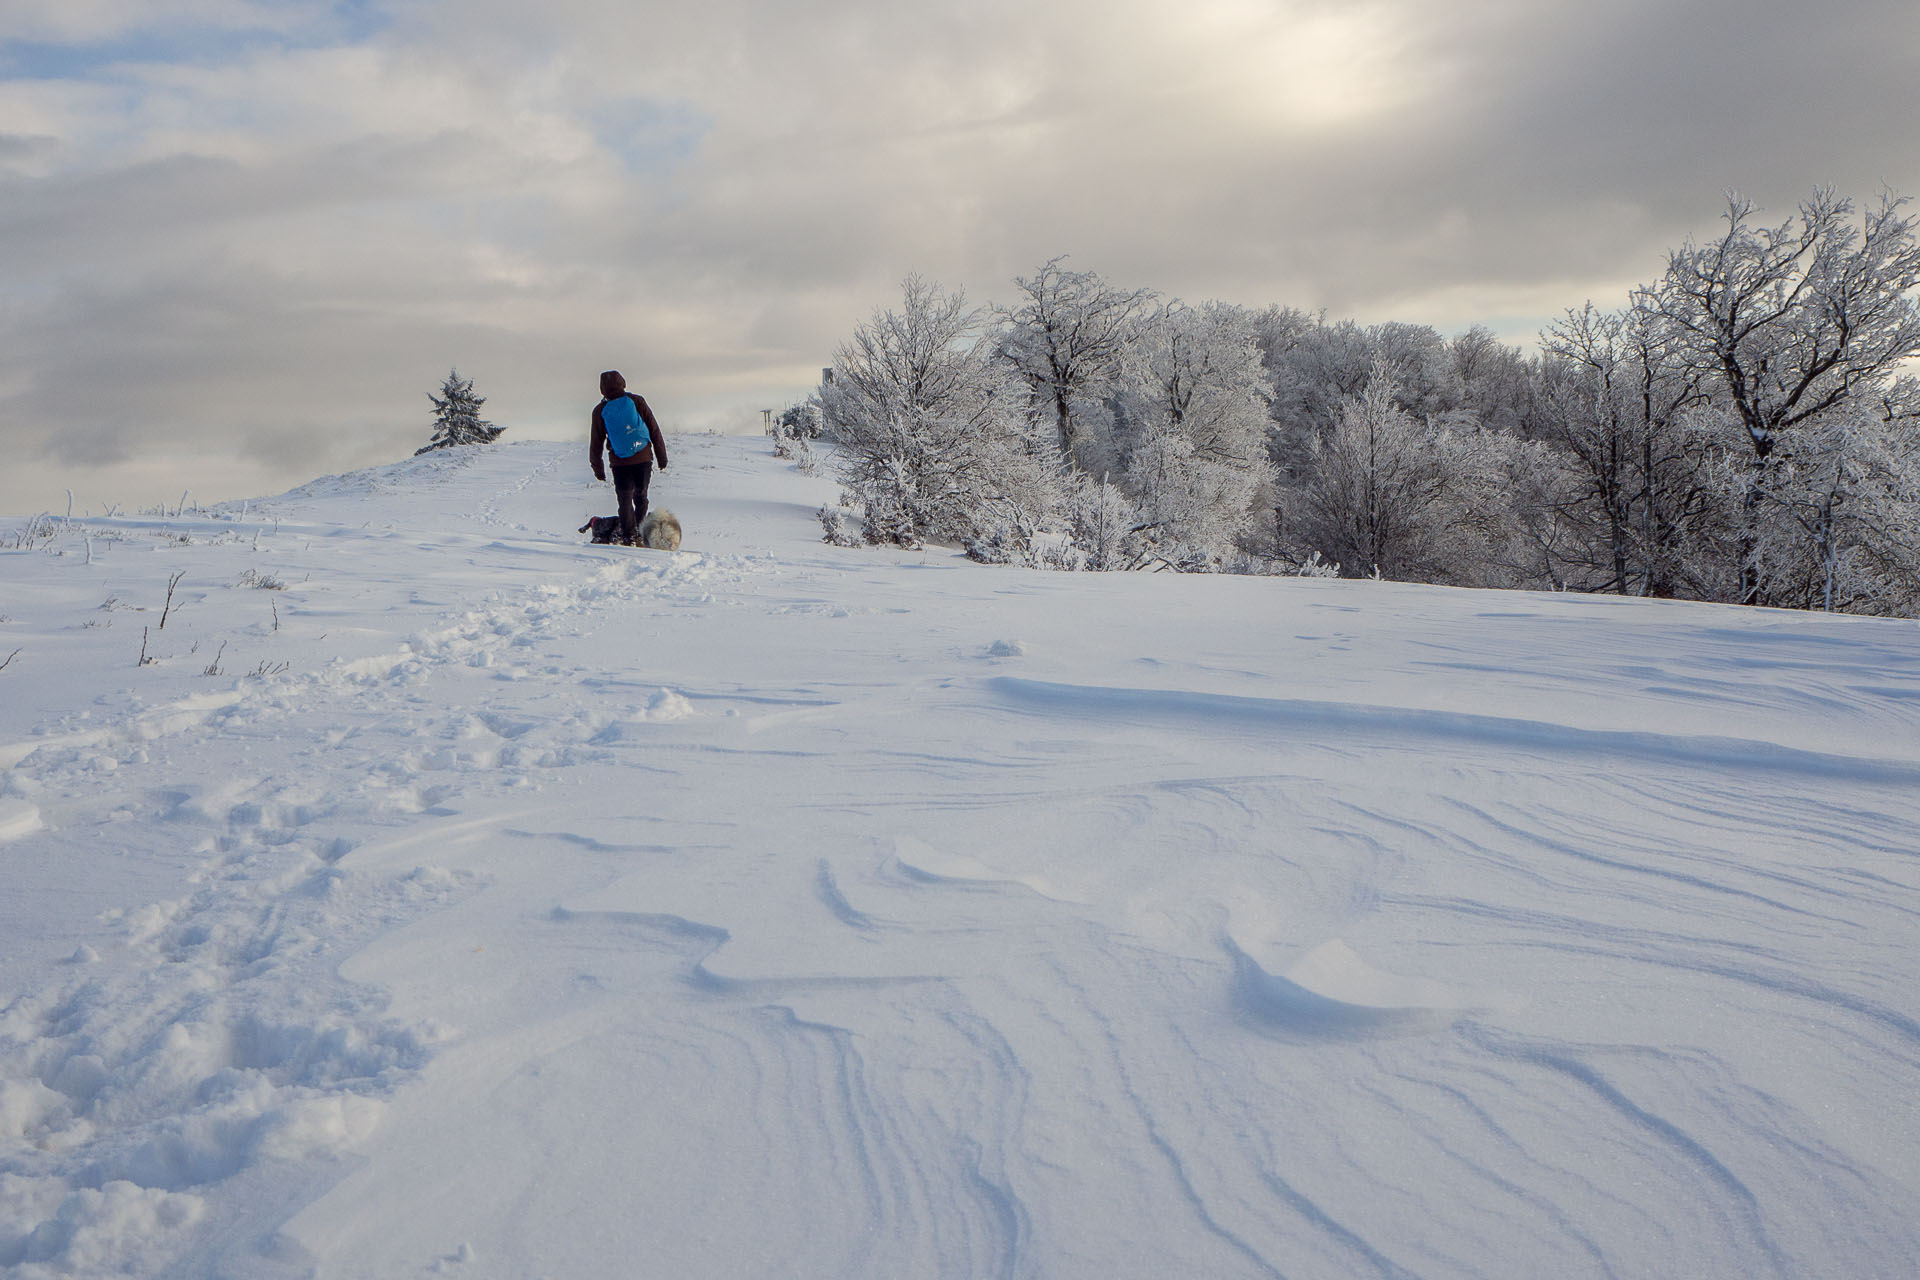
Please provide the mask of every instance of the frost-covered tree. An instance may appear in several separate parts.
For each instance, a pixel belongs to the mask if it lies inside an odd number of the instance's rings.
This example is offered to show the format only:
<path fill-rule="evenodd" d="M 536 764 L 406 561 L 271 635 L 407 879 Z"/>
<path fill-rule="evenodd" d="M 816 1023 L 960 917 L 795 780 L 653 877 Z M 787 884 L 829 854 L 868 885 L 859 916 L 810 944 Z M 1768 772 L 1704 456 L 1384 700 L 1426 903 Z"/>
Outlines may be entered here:
<path fill-rule="evenodd" d="M 1260 343 L 1270 396 L 1268 454 L 1285 486 L 1296 496 L 1311 484 L 1316 449 L 1333 432 L 1346 404 L 1362 394 L 1379 366 L 1384 365 L 1397 388 L 1396 401 L 1417 419 L 1456 420 L 1463 425 L 1463 366 L 1476 375 L 1490 376 L 1496 361 L 1475 337 L 1465 352 L 1456 351 L 1430 326 L 1394 323 L 1363 326 L 1350 320 L 1333 322 L 1292 310 L 1271 310 L 1259 319 Z M 1282 506 L 1273 512 L 1275 537 L 1285 544 L 1294 513 Z"/>
<path fill-rule="evenodd" d="M 1071 470 L 1053 442 L 1050 424 L 1038 423 L 1029 415 L 1010 412 L 985 459 L 991 472 L 990 485 L 975 519 L 975 532 L 967 541 L 968 554 L 979 561 L 1056 569 L 1089 568 L 1088 558 L 1077 539 L 1073 516 L 1074 497 L 1085 478 Z"/>
<path fill-rule="evenodd" d="M 1757 226 L 1751 204 L 1733 197 L 1721 236 L 1671 253 L 1664 273 L 1615 313 L 1589 305 L 1548 328 L 1534 357 L 1477 326 L 1448 339 L 1426 324 L 1341 322 L 1291 308 L 1167 305 L 1054 260 L 1018 283 L 1017 305 L 997 309 L 989 359 L 976 315 L 937 290 L 910 283 L 906 316 L 881 315 L 842 354 L 844 383 L 821 393 L 822 424 L 843 446 L 842 473 L 870 540 L 953 539 L 979 559 L 1045 567 L 1332 571 L 1467 585 L 1545 587 L 1862 610 L 1920 612 L 1920 388 L 1896 381 L 1904 362 L 1920 355 L 1920 232 L 1893 195 L 1856 219 L 1850 202 L 1822 190 L 1780 227 Z"/>
<path fill-rule="evenodd" d="M 1920 607 L 1920 434 L 1884 406 L 1853 400 L 1805 423 L 1776 464 L 1760 498 L 1787 518 L 1763 524 L 1754 556 L 1778 599 L 1801 608 L 1904 613 Z M 1730 478 L 1742 500 L 1755 479 L 1751 468 L 1734 469 Z"/>
<path fill-rule="evenodd" d="M 1586 590 L 1607 590 L 1625 594 L 1670 595 L 1688 584 L 1699 587 L 1697 556 L 1702 530 L 1715 514 L 1704 439 L 1686 425 L 1684 411 L 1702 401 L 1701 376 L 1688 362 L 1679 359 L 1667 328 L 1640 306 L 1606 313 L 1589 303 L 1549 326 L 1540 337 L 1547 356 L 1530 424 L 1565 453 L 1571 484 L 1551 499 L 1570 535 L 1555 548 L 1556 582 Z"/>
<path fill-rule="evenodd" d="M 1079 475 L 1070 496 L 1070 513 L 1073 545 L 1081 552 L 1083 569 L 1102 572 L 1134 568 L 1140 561 L 1141 553 L 1136 531 L 1139 523 L 1133 504 L 1120 490 L 1103 478 L 1098 481 Z"/>
<path fill-rule="evenodd" d="M 837 446 L 836 465 L 841 481 L 862 506 L 867 540 L 913 546 L 929 536 L 964 541 L 975 534 L 988 501 L 1002 493 L 1000 463 L 1018 438 L 1021 421 L 1017 391 L 980 328 L 980 314 L 967 306 L 962 292 L 949 292 L 915 275 L 904 283 L 901 309 L 878 311 L 836 354 L 832 377 L 820 390 L 823 431 Z"/>
<path fill-rule="evenodd" d="M 416 456 L 434 450 L 462 445 L 491 443 L 505 430 L 481 419 L 478 412 L 486 400 L 475 394 L 472 379 L 463 379 L 454 368 L 443 382 L 439 395 L 427 393 L 434 408 L 433 430 L 429 443 L 416 451 Z"/>
<path fill-rule="evenodd" d="M 1854 226 L 1852 201 L 1823 188 L 1801 205 L 1797 216 L 1773 227 L 1755 225 L 1752 201 L 1730 196 L 1722 234 L 1707 244 L 1688 243 L 1671 254 L 1663 277 L 1640 292 L 1640 303 L 1671 329 L 1679 351 L 1734 414 L 1748 445 L 1739 599 L 1747 604 L 1773 601 L 1758 553 L 1768 534 L 1761 523 L 1781 510 L 1769 498 L 1775 459 L 1794 432 L 1860 396 L 1872 397 L 1907 359 L 1920 353 L 1920 246 L 1903 198 L 1886 195 Z"/>
<path fill-rule="evenodd" d="M 1449 381 L 1448 394 L 1453 409 L 1471 415 L 1480 426 L 1515 434 L 1524 434 L 1536 412 L 1537 362 L 1530 360 L 1517 348 L 1501 342 L 1489 329 L 1475 325 L 1446 343 Z"/>
<path fill-rule="evenodd" d="M 1504 438 L 1494 433 L 1446 431 L 1416 419 L 1399 403 L 1391 368 L 1381 359 L 1361 394 L 1342 403 L 1334 428 L 1315 445 L 1312 467 L 1289 501 L 1295 515 L 1287 534 L 1301 560 L 1311 552 L 1340 565 L 1345 576 L 1421 581 L 1477 580 L 1488 537 L 1505 532 L 1505 521 L 1497 511 Z"/>
<path fill-rule="evenodd" d="M 1266 452 L 1266 387 L 1253 316 L 1221 302 L 1192 307 L 1176 303 L 1162 309 L 1144 325 L 1132 349 L 1119 399 L 1122 412 L 1116 420 L 1114 458 L 1136 510 L 1141 537 L 1163 561 L 1184 567 L 1216 565 L 1232 554 L 1267 506 L 1274 474 Z"/>
<path fill-rule="evenodd" d="M 1125 290 L 1112 286 L 1096 273 L 1068 271 L 1061 257 L 1046 262 L 1034 277 L 1015 279 L 1022 300 L 999 313 L 1005 325 L 999 351 L 1026 386 L 1035 417 L 1050 420 L 1059 452 L 1086 471 L 1097 472 L 1098 460 L 1087 456 L 1097 443 L 1087 440 L 1089 412 L 1097 418 L 1101 402 L 1119 375 L 1138 320 L 1151 311 L 1154 295 L 1148 290 Z"/>
<path fill-rule="evenodd" d="M 1591 531 L 1578 517 L 1578 508 L 1566 496 L 1579 490 L 1582 481 L 1567 451 L 1545 440 L 1527 439 L 1501 431 L 1475 429 L 1450 437 L 1451 447 L 1478 451 L 1474 464 L 1482 496 L 1469 501 L 1464 512 L 1469 528 L 1461 530 L 1473 556 L 1482 557 L 1482 564 L 1462 566 L 1450 579 L 1468 585 L 1517 588 L 1591 589 L 1590 583 L 1569 577 L 1568 567 L 1585 565 Z"/>

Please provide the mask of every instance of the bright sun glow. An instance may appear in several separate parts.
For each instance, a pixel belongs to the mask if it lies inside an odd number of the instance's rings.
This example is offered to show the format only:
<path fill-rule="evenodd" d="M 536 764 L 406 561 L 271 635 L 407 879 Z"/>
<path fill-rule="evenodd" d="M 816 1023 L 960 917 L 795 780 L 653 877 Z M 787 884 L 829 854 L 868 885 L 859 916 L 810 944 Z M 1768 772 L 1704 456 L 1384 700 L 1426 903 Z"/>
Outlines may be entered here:
<path fill-rule="evenodd" d="M 1267 127 L 1290 133 L 1338 130 L 1386 114 L 1426 95 L 1437 79 L 1434 65 L 1416 60 L 1404 13 L 1377 5 L 1288 5 L 1233 0 L 1201 11 L 1193 21 L 1189 40 L 1208 51 L 1209 77 L 1240 113 Z"/>

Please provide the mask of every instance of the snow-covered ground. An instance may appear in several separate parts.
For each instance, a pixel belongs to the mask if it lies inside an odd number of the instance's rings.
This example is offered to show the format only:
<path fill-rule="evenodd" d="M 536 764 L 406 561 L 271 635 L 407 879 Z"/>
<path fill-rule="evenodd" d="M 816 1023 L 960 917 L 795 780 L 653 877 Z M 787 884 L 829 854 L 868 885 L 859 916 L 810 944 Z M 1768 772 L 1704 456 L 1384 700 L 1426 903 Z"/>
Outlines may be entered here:
<path fill-rule="evenodd" d="M 1679 604 L 1301 580 L 1038 573 L 820 544 L 813 510 L 834 488 L 766 456 L 764 440 L 684 437 L 655 493 L 687 526 L 679 554 L 587 546 L 574 528 L 613 505 L 575 445 L 519 444 L 433 455 L 196 517 L 0 523 L 0 691 L 0 1267 L 12 1275 L 624 1277 L 1912 1276 L 1920 1239 L 1920 624 Z"/>

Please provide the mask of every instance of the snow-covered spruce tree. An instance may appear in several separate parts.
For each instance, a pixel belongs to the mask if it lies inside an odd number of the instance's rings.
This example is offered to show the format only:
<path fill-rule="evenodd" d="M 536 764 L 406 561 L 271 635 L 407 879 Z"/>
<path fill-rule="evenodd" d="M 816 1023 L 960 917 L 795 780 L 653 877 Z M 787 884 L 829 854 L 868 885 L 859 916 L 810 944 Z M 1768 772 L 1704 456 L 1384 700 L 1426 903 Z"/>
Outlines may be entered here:
<path fill-rule="evenodd" d="M 1018 391 L 979 330 L 979 313 L 967 307 L 961 292 L 949 293 L 915 275 L 905 281 L 900 311 L 880 311 L 837 351 L 832 378 L 820 392 L 824 434 L 837 446 L 835 464 L 839 480 L 862 507 L 863 526 L 868 542 L 915 546 L 928 537 L 964 542 L 977 532 L 981 512 L 1000 492 L 1000 467 L 1020 434 Z"/>
<path fill-rule="evenodd" d="M 1270 503 L 1273 473 L 1266 451 L 1267 417 L 1263 370 L 1252 315 L 1222 302 L 1193 307 L 1175 302 L 1142 324 L 1130 351 L 1115 428 L 1115 459 L 1136 512 L 1136 534 L 1145 555 L 1180 568 L 1212 568 L 1230 556 Z"/>
<path fill-rule="evenodd" d="M 443 383 L 440 394 L 427 393 L 435 411 L 432 436 L 428 444 L 416 450 L 416 456 L 434 450 L 462 445 L 491 443 L 505 430 L 483 420 L 478 415 L 485 398 L 475 395 L 472 380 L 462 378 L 454 368 Z"/>
<path fill-rule="evenodd" d="M 1674 250 L 1662 279 L 1640 291 L 1637 301 L 1669 328 L 1681 357 L 1691 364 L 1716 400 L 1728 406 L 1739 422 L 1747 444 L 1738 598 L 1743 603 L 1791 603 L 1795 585 L 1768 581 L 1760 548 L 1778 539 L 1765 522 L 1785 517 L 1786 504 L 1772 500 L 1775 464 L 1806 425 L 1859 397 L 1872 400 L 1906 360 L 1920 353 L 1920 244 L 1904 198 L 1887 195 L 1854 227 L 1852 201 L 1823 188 L 1801 205 L 1797 216 L 1775 227 L 1754 226 L 1755 206 L 1737 195 L 1729 198 L 1724 232 L 1712 242 Z"/>

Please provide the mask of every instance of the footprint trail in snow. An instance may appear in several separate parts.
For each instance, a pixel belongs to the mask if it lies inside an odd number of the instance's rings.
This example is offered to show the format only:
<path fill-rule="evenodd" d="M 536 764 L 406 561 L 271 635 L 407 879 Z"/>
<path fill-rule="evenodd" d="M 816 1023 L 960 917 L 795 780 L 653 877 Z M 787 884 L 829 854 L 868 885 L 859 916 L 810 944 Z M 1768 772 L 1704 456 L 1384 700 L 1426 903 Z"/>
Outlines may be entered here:
<path fill-rule="evenodd" d="M 16 886 L 0 1000 L 0 1264 L 22 1275 L 632 1275 L 748 1274 L 1085 1276 L 1900 1275 L 1920 1247 L 1920 1124 L 1906 1105 L 1920 1014 L 1906 977 L 1919 931 L 1920 628 L 1898 623 L 1359 583 L 1020 573 L 928 553 L 825 548 L 811 510 L 832 493 L 740 441 L 693 437 L 668 475 L 688 546 L 676 555 L 583 546 L 572 531 L 597 500 L 568 445 L 498 446 L 325 481 L 200 521 L 109 521 L 8 561 L 7 638 L 41 673 L 0 718 L 0 868 Z M 155 628 L 166 578 L 185 570 L 166 629 Z"/>

